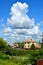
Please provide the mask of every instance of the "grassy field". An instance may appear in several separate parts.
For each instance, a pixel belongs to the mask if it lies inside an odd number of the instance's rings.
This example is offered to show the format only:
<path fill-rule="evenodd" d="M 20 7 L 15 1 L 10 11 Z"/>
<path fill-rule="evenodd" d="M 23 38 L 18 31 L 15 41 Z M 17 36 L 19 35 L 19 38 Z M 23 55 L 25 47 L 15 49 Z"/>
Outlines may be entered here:
<path fill-rule="evenodd" d="M 14 61 L 8 60 L 0 60 L 0 65 L 17 65 L 17 63 L 12 62 Z"/>
<path fill-rule="evenodd" d="M 0 52 L 0 65 L 24 65 L 31 64 L 35 65 L 36 64 L 36 60 L 39 58 L 43 58 L 43 50 L 39 51 L 40 50 L 30 50 L 29 52 L 27 51 L 24 52 L 26 53 L 27 52 L 27 54 L 16 56 L 18 55 L 15 56 L 11 55 L 13 56 L 7 55 L 5 54 Z M 23 50 L 22 52 L 24 53 Z M 20 51 L 19 53 L 21 54 Z"/>
<path fill-rule="evenodd" d="M 23 57 L 17 57 L 19 56 L 15 57 L 14 57 L 11 59 L 3 60 L 5 59 L 0 59 L 0 65 L 22 65 L 23 63 Z"/>
<path fill-rule="evenodd" d="M 31 64 L 36 65 L 36 61 L 38 58 L 42 58 L 43 60 L 43 50 L 39 51 L 40 50 L 31 50 L 27 53 L 29 54 L 24 55 L 26 54 L 23 55 L 15 56 L 12 55 L 12 56 L 1 53 L 0 54 L 0 65 L 26 65 Z M 27 52 L 27 51 L 26 50 L 26 52 Z M 23 51 L 23 53 L 24 53 L 24 52 Z"/>
<path fill-rule="evenodd" d="M 10 59 L 4 60 L 5 59 L 0 59 L 0 65 L 26 65 L 28 59 L 27 56 L 14 56 Z"/>

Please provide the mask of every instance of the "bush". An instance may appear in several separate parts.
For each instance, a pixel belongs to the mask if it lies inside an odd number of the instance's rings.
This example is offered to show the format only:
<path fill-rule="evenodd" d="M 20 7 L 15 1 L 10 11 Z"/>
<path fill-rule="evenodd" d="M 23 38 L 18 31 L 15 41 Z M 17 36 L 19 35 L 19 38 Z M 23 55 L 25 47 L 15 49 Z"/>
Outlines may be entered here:
<path fill-rule="evenodd" d="M 32 44 L 31 49 L 33 49 L 34 51 L 35 47 L 34 44 Z"/>
<path fill-rule="evenodd" d="M 10 56 L 2 53 L 0 53 L 0 59 L 5 59 L 3 60 L 7 59 L 10 59 Z"/>

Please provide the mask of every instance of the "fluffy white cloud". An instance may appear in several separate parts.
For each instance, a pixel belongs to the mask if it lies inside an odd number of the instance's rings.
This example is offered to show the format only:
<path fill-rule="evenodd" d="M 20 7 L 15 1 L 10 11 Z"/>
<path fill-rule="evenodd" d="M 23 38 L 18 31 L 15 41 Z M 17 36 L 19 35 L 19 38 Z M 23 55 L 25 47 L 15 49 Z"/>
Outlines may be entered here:
<path fill-rule="evenodd" d="M 11 8 L 11 15 L 15 15 L 15 16 L 20 14 L 21 15 L 23 14 L 21 13 L 26 14 L 28 10 L 27 11 L 28 5 L 25 3 L 18 2 L 14 4 L 13 5 Z M 15 13 L 14 14 L 14 12 L 15 12 Z"/>
<path fill-rule="evenodd" d="M 7 33 L 11 32 L 11 28 L 10 27 L 6 27 L 5 29 L 4 27 L 4 32 Z"/>
<path fill-rule="evenodd" d="M 11 27 L 13 32 L 11 34 L 9 38 L 12 38 L 16 40 L 17 42 L 17 40 L 22 41 L 26 39 L 35 37 L 36 40 L 36 36 L 38 39 L 38 35 L 40 31 L 39 29 L 39 25 L 35 25 L 34 21 L 35 23 L 34 18 L 31 19 L 27 14 L 29 10 L 28 8 L 29 8 L 28 4 L 19 2 L 18 2 L 14 4 L 13 5 L 11 8 L 11 12 L 10 13 L 11 17 L 7 19 L 7 24 Z"/>
<path fill-rule="evenodd" d="M 14 28 L 30 28 L 34 27 L 34 18 L 30 19 L 31 18 L 27 15 L 28 11 L 28 5 L 26 3 L 16 2 L 18 3 L 14 4 L 13 5 L 11 8 L 11 15 L 13 15 L 9 18 L 8 19 L 8 25 L 9 23 L 11 27 L 12 26 Z"/>
<path fill-rule="evenodd" d="M 34 34 L 38 34 L 39 29 L 38 26 L 36 26 L 31 29 L 16 29 L 14 30 L 14 34 L 17 33 L 15 34 L 24 35 Z"/>
<path fill-rule="evenodd" d="M 38 25 L 35 25 L 34 21 L 35 23 L 34 18 L 31 19 L 27 14 L 29 9 L 27 8 L 29 8 L 28 4 L 19 2 L 18 2 L 14 4 L 13 5 L 11 8 L 11 12 L 10 13 L 11 17 L 7 19 L 7 26 L 3 24 L 1 24 L 3 28 L 3 30 L 0 30 L 0 32 L 2 36 L 3 38 L 4 36 L 4 39 L 8 41 L 10 43 L 12 43 L 16 41 L 24 41 L 26 39 L 31 39 L 31 38 L 36 40 L 37 39 L 38 39 L 40 35 L 38 35 L 42 33 L 41 32 L 39 29 L 40 22 Z"/>

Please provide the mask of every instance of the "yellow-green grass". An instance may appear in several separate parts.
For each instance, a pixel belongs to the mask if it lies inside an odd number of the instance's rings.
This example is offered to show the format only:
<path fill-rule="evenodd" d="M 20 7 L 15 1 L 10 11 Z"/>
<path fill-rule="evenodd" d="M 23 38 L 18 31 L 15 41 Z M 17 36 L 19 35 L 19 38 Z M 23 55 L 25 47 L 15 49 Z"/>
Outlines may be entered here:
<path fill-rule="evenodd" d="M 21 62 L 18 62 L 18 63 L 11 60 L 0 60 L 0 65 L 21 65 Z"/>

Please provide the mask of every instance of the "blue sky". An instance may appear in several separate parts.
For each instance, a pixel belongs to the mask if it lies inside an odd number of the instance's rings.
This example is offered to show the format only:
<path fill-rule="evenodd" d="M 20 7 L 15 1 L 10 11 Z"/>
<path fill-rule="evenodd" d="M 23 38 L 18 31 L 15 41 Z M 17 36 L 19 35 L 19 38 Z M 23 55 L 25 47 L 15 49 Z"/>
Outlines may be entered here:
<path fill-rule="evenodd" d="M 29 38 L 29 39 L 32 38 L 34 39 L 34 37 L 36 41 L 37 40 L 39 40 L 40 36 L 40 34 L 43 30 L 43 0 L 0 0 L 0 37 L 2 37 L 9 42 L 11 41 L 12 43 L 18 41 L 22 41 Z M 38 34 L 39 32 L 39 36 Z M 15 6 L 15 4 L 16 4 L 16 5 Z M 14 5 L 14 6 L 13 7 L 13 5 Z M 18 6 L 18 7 L 17 8 L 17 6 Z M 14 11 L 13 12 L 13 10 L 14 10 Z M 26 19 L 26 20 L 25 21 L 25 19 Z M 20 20 L 21 20 L 21 21 L 20 22 Z M 31 30 L 32 30 L 32 31 L 31 32 Z M 34 33 L 34 31 L 35 31 L 35 32 Z M 37 38 L 38 39 L 36 39 L 36 38 Z"/>

